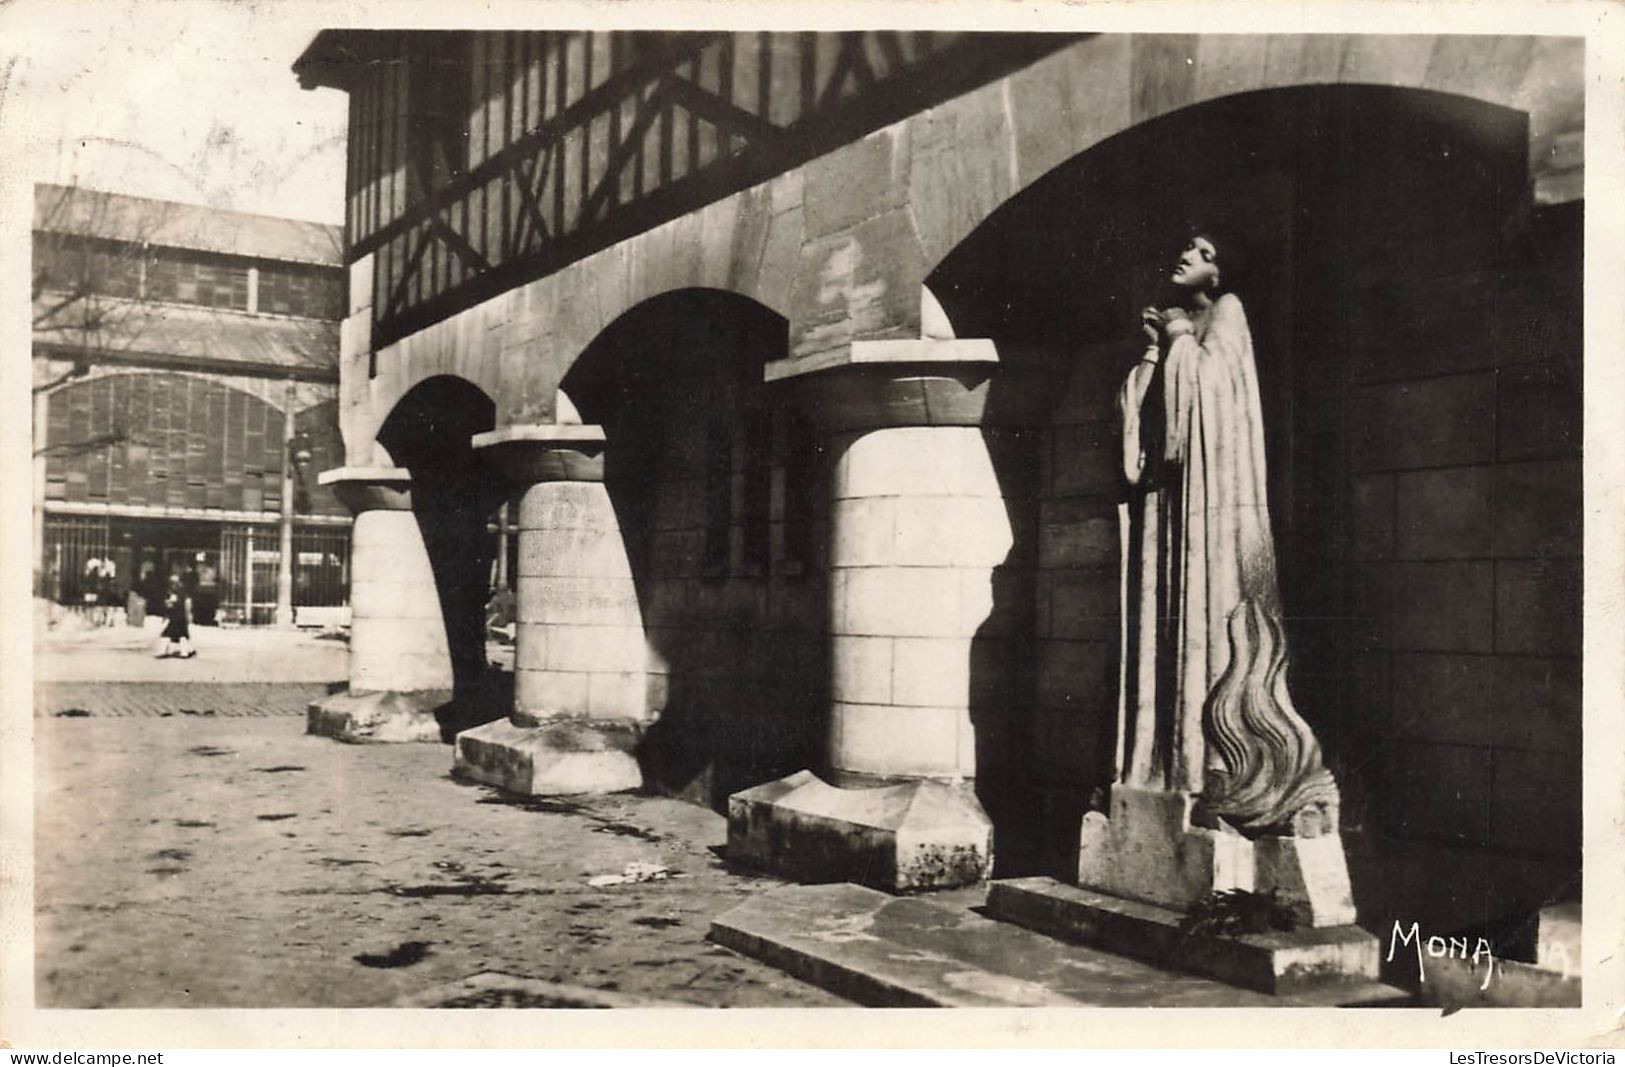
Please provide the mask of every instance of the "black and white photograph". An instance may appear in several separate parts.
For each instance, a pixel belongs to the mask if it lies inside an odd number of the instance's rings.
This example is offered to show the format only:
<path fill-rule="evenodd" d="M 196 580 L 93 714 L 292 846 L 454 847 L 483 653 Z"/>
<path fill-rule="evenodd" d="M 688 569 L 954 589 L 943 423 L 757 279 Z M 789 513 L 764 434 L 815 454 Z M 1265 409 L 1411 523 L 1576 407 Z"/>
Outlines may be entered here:
<path fill-rule="evenodd" d="M 1278 5 L 1062 5 L 491 5 L 28 1 L 0 6 L 6 421 L 5 1006 L 17 1047 L 94 1047 L 156 1009 L 395 1009 L 351 1030 L 342 1011 L 294 1037 L 261 1012 L 192 1038 L 185 1015 L 119 1045 L 414 1046 L 447 1027 L 483 1044 L 549 1044 L 561 1019 L 610 1044 L 660 1044 L 665 1028 L 755 1043 L 937 1042 L 958 1016 L 826 1009 L 989 1008 L 987 1041 L 1021 1018 L 1069 1047 L 1097 1041 L 1079 1008 L 1146 1008 L 1117 1043 L 1617 1047 L 1620 982 L 1620 526 L 1615 357 L 1620 334 L 1619 9 L 1606 4 L 1386 6 Z M 824 1008 L 751 1032 L 763 1008 Z M 1249 1019 L 1250 1037 L 1175 1021 Z M 746 1011 L 578 1014 L 576 1008 Z"/>

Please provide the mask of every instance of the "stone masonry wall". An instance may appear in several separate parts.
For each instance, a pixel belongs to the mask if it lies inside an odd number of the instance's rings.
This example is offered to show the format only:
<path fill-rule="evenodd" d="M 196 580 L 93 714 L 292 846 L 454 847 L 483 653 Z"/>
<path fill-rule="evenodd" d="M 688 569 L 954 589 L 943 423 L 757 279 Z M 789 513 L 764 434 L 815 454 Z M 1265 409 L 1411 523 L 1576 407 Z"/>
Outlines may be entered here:
<path fill-rule="evenodd" d="M 1406 277 L 1359 294 L 1384 336 L 1366 338 L 1351 377 L 1356 440 L 1351 474 L 1355 605 L 1364 627 L 1358 686 L 1367 699 L 1384 806 L 1372 814 L 1385 833 L 1559 857 L 1578 856 L 1580 831 L 1581 377 L 1579 210 L 1537 223 L 1531 250 L 1513 274 L 1489 263 L 1457 273 Z"/>
<path fill-rule="evenodd" d="M 719 803 L 729 793 L 805 767 L 817 750 L 825 694 L 824 637 L 826 604 L 820 529 L 797 531 L 786 493 L 802 493 L 823 500 L 822 486 L 787 485 L 785 419 L 775 418 L 768 442 L 769 482 L 746 469 L 757 462 L 740 411 L 720 402 L 710 422 L 670 419 L 659 422 L 645 564 L 640 582 L 648 644 L 649 707 L 663 716 L 652 746 L 662 784 L 706 803 Z M 767 518 L 766 559 L 747 551 L 751 520 Z M 724 494 L 726 528 L 713 527 L 718 493 Z M 725 470 L 710 466 L 726 440 Z M 748 493 L 766 488 L 768 498 L 751 501 Z M 707 486 L 708 471 L 726 484 Z M 822 515 L 801 520 L 823 527 Z M 722 534 L 721 550 L 707 544 Z"/>

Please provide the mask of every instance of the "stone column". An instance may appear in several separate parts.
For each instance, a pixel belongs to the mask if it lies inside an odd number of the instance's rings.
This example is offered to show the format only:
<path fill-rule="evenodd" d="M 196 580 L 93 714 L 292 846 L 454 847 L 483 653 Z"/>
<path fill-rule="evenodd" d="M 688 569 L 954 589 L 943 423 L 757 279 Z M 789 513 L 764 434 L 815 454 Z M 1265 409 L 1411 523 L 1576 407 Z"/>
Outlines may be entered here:
<path fill-rule="evenodd" d="M 351 741 L 439 741 L 440 733 L 432 709 L 450 698 L 453 680 L 444 620 L 432 570 L 411 504 L 409 472 L 398 468 L 338 468 L 318 476 L 352 512 L 349 690 L 309 706 L 308 732 Z"/>
<path fill-rule="evenodd" d="M 635 583 L 617 519 L 603 481 L 604 432 L 597 426 L 554 424 L 509 427 L 475 436 L 474 444 L 520 493 L 517 518 L 518 557 L 514 711 L 510 718 L 458 733 L 454 773 L 525 795 L 611 792 L 639 787 L 643 780 L 633 751 L 648 721 L 645 637 Z"/>
<path fill-rule="evenodd" d="M 896 890 L 968 884 L 986 878 L 992 866 L 992 828 L 973 791 L 980 731 L 994 724 L 972 722 L 973 707 L 987 704 L 1002 679 L 1006 621 L 1022 612 L 994 604 L 995 569 L 1010 563 L 1015 537 L 989 445 L 995 422 L 1019 422 L 1030 408 L 1027 398 L 1006 392 L 990 403 L 998 355 L 985 339 L 858 342 L 839 354 L 769 364 L 768 379 L 794 382 L 834 457 L 830 519 L 829 622 L 831 666 L 826 783 L 807 771 L 730 797 L 729 856 L 805 880 L 861 880 Z"/>

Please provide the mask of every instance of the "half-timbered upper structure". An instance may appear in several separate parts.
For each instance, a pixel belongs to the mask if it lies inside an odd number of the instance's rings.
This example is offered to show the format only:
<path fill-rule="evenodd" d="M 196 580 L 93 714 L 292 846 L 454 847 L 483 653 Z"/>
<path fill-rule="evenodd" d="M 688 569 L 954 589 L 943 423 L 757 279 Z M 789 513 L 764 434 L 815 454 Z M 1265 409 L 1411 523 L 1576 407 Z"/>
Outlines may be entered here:
<path fill-rule="evenodd" d="M 963 33 L 604 33 L 600 32 L 392 33 L 328 31 L 319 36 L 297 65 L 302 84 L 344 87 L 352 99 L 346 236 L 352 256 L 376 255 L 371 295 L 377 341 L 385 344 L 483 299 L 779 173 L 1067 43 L 1063 36 L 1014 35 L 996 45 Z"/>

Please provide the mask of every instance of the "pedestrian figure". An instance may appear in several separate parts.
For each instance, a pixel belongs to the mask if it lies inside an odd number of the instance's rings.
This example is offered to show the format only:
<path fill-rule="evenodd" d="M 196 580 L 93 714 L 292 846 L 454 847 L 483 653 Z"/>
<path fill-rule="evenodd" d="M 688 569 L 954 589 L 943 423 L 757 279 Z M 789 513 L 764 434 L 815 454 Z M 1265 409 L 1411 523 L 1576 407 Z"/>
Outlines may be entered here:
<path fill-rule="evenodd" d="M 162 634 L 165 643 L 157 658 L 193 658 L 197 654 L 190 641 L 189 624 L 192 605 L 191 597 L 187 593 L 179 575 L 171 574 L 164 604 L 167 624 Z"/>
<path fill-rule="evenodd" d="M 116 617 L 118 610 L 122 605 L 123 598 L 117 586 L 117 570 L 115 561 L 109 557 L 103 563 L 97 586 L 98 624 L 104 626 L 116 625 Z"/>
<path fill-rule="evenodd" d="M 103 561 L 98 557 L 92 557 L 85 560 L 84 573 L 80 588 L 80 597 L 83 604 L 85 617 L 93 625 L 101 626 L 100 589 Z"/>
<path fill-rule="evenodd" d="M 217 626 L 216 614 L 219 601 L 219 591 L 218 572 L 213 562 L 204 553 L 199 553 L 197 557 L 195 602 L 196 606 L 195 622 L 201 626 Z"/>

